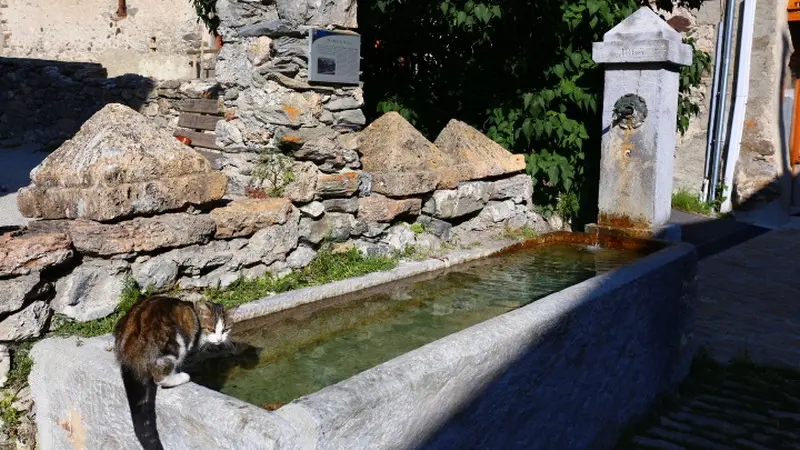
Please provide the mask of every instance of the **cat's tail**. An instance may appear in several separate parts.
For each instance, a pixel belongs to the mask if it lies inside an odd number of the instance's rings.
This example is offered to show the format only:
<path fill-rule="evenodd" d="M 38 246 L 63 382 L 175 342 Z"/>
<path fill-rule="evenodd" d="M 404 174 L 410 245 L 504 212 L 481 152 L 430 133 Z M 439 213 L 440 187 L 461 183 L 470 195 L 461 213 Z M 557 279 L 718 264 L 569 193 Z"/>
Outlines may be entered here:
<path fill-rule="evenodd" d="M 156 423 L 155 397 L 157 391 L 157 387 L 153 380 L 141 381 L 130 368 L 122 365 L 121 369 L 122 377 L 129 405 L 135 433 L 144 450 L 164 450 L 157 430 Z"/>

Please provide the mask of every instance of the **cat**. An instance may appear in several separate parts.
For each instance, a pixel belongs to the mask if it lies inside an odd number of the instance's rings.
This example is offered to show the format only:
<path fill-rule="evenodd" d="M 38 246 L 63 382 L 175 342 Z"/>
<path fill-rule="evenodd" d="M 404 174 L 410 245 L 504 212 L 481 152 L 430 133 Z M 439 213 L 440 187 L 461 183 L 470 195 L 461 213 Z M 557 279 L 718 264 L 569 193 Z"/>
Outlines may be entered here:
<path fill-rule="evenodd" d="M 155 398 L 157 387 L 170 388 L 189 382 L 190 377 L 187 373 L 180 371 L 182 363 L 191 351 L 209 344 L 217 345 L 226 343 L 233 323 L 232 319 L 233 309 L 226 309 L 217 303 L 202 301 L 195 303 L 165 296 L 153 296 L 139 301 L 119 320 L 114 329 L 115 354 L 120 367 L 135 433 L 144 450 L 163 450 L 156 424 Z"/>

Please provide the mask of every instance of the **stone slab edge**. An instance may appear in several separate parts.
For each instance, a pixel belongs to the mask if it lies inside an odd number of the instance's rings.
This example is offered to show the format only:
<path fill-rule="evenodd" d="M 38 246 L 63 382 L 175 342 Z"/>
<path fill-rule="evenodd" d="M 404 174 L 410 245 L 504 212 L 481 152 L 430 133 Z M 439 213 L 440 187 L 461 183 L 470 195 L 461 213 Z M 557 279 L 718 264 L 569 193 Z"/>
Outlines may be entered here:
<path fill-rule="evenodd" d="M 275 412 L 295 424 L 307 440 L 313 435 L 317 450 L 345 448 L 416 448 L 472 400 L 474 395 L 481 392 L 524 352 L 532 347 L 548 343 L 554 335 L 579 332 L 561 324 L 578 308 L 606 296 L 611 298 L 641 277 L 668 270 L 665 266 L 676 263 L 690 263 L 696 270 L 697 254 L 692 244 L 680 243 L 656 252 L 628 265 L 554 293 L 526 306 L 477 324 L 427 344 L 286 405 Z M 689 350 L 679 367 L 674 368 L 676 382 L 686 376 L 694 350 Z M 641 392 L 645 399 L 654 397 L 661 392 Z M 674 276 L 669 274 L 662 282 L 681 282 Z"/>
<path fill-rule="evenodd" d="M 597 225 L 596 223 L 585 224 L 584 232 L 589 234 L 596 233 L 608 233 L 614 235 L 643 239 L 660 240 L 675 243 L 682 241 L 682 228 L 680 224 L 674 223 L 669 223 L 657 226 L 651 229 L 615 228 Z"/>
<path fill-rule="evenodd" d="M 322 449 L 335 448 L 345 440 L 345 446 L 356 443 L 375 445 L 407 445 L 418 442 L 444 422 L 482 385 L 487 383 L 534 340 L 545 340 L 557 329 L 558 319 L 581 303 L 615 291 L 643 276 L 682 258 L 696 257 L 694 245 L 682 243 L 666 248 L 631 264 L 550 295 L 534 303 L 457 332 L 367 370 L 271 412 L 192 383 L 170 390 L 159 389 L 157 400 L 158 421 L 162 439 L 167 448 L 201 448 L 209 442 L 215 442 L 223 448 L 251 448 Z M 91 339 L 50 337 L 37 343 L 31 353 L 34 364 L 29 380 L 35 403 L 36 422 L 41 449 L 99 448 L 138 449 L 130 419 L 118 368 L 113 356 L 111 334 Z M 318 295 L 336 295 L 491 255 L 505 248 L 507 243 L 483 249 L 455 252 L 445 259 L 406 264 L 392 271 L 367 275 L 357 283 L 336 282 L 337 290 L 310 290 Z M 276 306 L 274 297 L 262 302 L 261 312 L 287 306 L 293 296 L 283 295 L 284 302 Z M 239 320 L 250 315 L 245 309 Z"/>
<path fill-rule="evenodd" d="M 378 286 L 383 284 L 408 278 L 430 272 L 446 269 L 453 266 L 493 255 L 514 245 L 518 241 L 503 241 L 498 243 L 475 249 L 455 251 L 439 258 L 435 258 L 422 261 L 402 262 L 395 268 L 388 271 L 374 272 L 358 277 L 300 289 L 276 295 L 270 296 L 239 306 L 234 313 L 234 321 L 239 322 L 289 309 L 306 304 Z"/>
<path fill-rule="evenodd" d="M 50 450 L 95 449 L 142 450 L 134 434 L 120 374 L 112 349 L 113 339 L 111 334 L 84 340 L 74 337 L 45 339 L 34 345 L 31 353 L 34 363 L 29 381 L 34 401 L 38 448 Z M 167 449 L 209 448 L 211 442 L 214 448 L 259 449 L 275 448 L 288 449 L 300 449 L 292 445 L 302 441 L 292 424 L 273 413 L 193 383 L 189 383 L 174 389 L 159 389 L 157 395 L 157 422 L 162 442 Z"/>

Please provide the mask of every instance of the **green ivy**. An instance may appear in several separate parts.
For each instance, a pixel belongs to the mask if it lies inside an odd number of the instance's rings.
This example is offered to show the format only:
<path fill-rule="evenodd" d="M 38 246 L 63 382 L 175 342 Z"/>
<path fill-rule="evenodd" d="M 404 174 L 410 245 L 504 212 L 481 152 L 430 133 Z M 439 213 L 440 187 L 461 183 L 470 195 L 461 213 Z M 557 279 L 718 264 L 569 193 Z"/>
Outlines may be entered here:
<path fill-rule="evenodd" d="M 483 131 L 493 140 L 513 152 L 526 155 L 527 171 L 534 179 L 535 202 L 546 215 L 557 211 L 568 219 L 592 219 L 596 211 L 601 124 L 599 107 L 603 88 L 603 71 L 591 58 L 592 43 L 602 40 L 603 34 L 636 10 L 642 2 L 634 0 L 417 0 L 412 2 L 397 0 L 378 0 L 374 2 L 361 2 L 359 13 L 364 69 L 366 111 L 373 119 L 388 111 L 397 111 L 431 140 L 452 117 L 464 121 Z M 678 129 L 684 133 L 691 117 L 699 113 L 699 106 L 689 95 L 691 88 L 697 86 L 711 64 L 708 54 L 694 49 L 694 64 L 681 70 Z M 678 1 L 678 6 L 699 7 L 701 0 Z M 658 0 L 657 5 L 667 11 L 674 6 L 671 0 Z"/>
<path fill-rule="evenodd" d="M 700 111 L 699 104 L 691 98 L 691 93 L 692 89 L 700 86 L 702 81 L 702 77 L 711 70 L 712 65 L 711 58 L 709 54 L 696 48 L 694 39 L 688 38 L 683 41 L 692 47 L 693 53 L 692 65 L 681 68 L 680 77 L 678 111 L 678 119 L 677 126 L 682 135 L 688 128 L 691 118 L 698 115 Z"/>

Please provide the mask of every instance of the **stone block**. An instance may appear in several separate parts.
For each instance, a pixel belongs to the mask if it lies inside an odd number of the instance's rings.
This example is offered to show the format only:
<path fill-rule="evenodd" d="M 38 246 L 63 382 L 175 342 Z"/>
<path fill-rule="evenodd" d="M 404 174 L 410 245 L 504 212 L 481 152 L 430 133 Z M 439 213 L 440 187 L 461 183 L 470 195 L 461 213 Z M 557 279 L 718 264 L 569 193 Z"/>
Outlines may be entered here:
<path fill-rule="evenodd" d="M 60 232 L 45 232 L 43 233 L 33 233 L 21 234 L 7 233 L 0 236 L 0 277 L 5 277 L 29 274 L 46 268 L 60 265 L 68 261 L 73 257 L 72 242 L 67 234 Z"/>
<path fill-rule="evenodd" d="M 450 231 L 453 225 L 448 222 L 426 215 L 422 215 L 418 217 L 416 222 L 422 224 L 425 230 L 444 241 L 448 241 L 450 238 Z"/>
<path fill-rule="evenodd" d="M 51 287 L 50 283 L 43 282 L 39 272 L 34 272 L 30 274 L 9 279 L 0 280 L 0 290 L 3 294 L 0 300 L 0 314 L 5 314 L 20 310 L 23 306 L 31 301 L 42 297 L 49 291 Z"/>
<path fill-rule="evenodd" d="M 300 222 L 300 235 L 303 241 L 313 244 L 317 244 L 325 240 L 336 242 L 341 242 L 345 241 L 350 237 L 350 233 L 355 220 L 351 215 L 343 213 L 326 213 L 320 220 L 312 220 L 308 218 L 302 218 Z"/>
<path fill-rule="evenodd" d="M 20 311 L 7 316 L 0 321 L 0 342 L 22 341 L 38 337 L 41 335 L 47 322 L 51 316 L 52 310 L 46 302 L 42 301 L 35 301 Z"/>
<path fill-rule="evenodd" d="M 103 318 L 113 313 L 119 304 L 124 287 L 124 281 L 129 269 L 129 265 L 123 261 L 109 261 L 96 260 L 85 262 L 77 267 L 69 274 L 59 279 L 56 283 L 56 295 L 50 306 L 57 312 L 77 321 L 82 322 Z"/>
<path fill-rule="evenodd" d="M 425 204 L 423 211 L 427 214 L 442 219 L 446 219 L 459 217 L 479 211 L 484 207 L 490 198 L 491 190 L 491 184 L 484 182 L 467 182 L 459 185 L 456 189 L 435 191 L 433 195 Z"/>
<path fill-rule="evenodd" d="M 248 267 L 260 263 L 268 265 L 276 261 L 285 259 L 286 255 L 296 248 L 301 234 L 300 225 L 300 213 L 295 209 L 283 225 L 274 225 L 256 232 L 249 240 L 246 246 L 239 251 L 235 252 L 230 264 L 234 267 Z"/>
<path fill-rule="evenodd" d="M 212 210 L 209 215 L 216 225 L 215 237 L 219 239 L 238 237 L 249 237 L 259 230 L 273 225 L 285 223 L 293 207 L 291 201 L 286 198 L 268 198 L 266 199 L 244 199 L 236 200 L 224 207 Z"/>
<path fill-rule="evenodd" d="M 307 266 L 316 258 L 317 254 L 312 248 L 304 245 L 300 245 L 287 257 L 286 262 L 289 267 L 293 269 L 300 269 Z"/>
<path fill-rule="evenodd" d="M 462 173 L 460 175 L 457 181 L 475 180 L 518 172 L 525 170 L 526 165 L 523 155 L 514 155 L 492 140 L 474 128 L 463 122 L 456 120 L 450 120 L 434 141 L 434 145 L 451 158 Z"/>
<path fill-rule="evenodd" d="M 56 229 L 62 231 L 69 235 L 76 250 L 83 254 L 105 256 L 146 252 L 207 242 L 213 237 L 216 229 L 216 223 L 207 215 L 177 213 L 145 218 L 140 218 L 109 224 L 85 220 L 66 220 L 31 222 L 31 228 Z"/>
<path fill-rule="evenodd" d="M 529 204 L 532 202 L 533 188 L 533 180 L 528 174 L 520 174 L 511 177 L 502 179 L 492 182 L 490 200 L 501 200 L 510 199 L 519 204 Z"/>
<path fill-rule="evenodd" d="M 17 200 L 20 211 L 26 217 L 52 219 L 86 219 L 98 221 L 110 221 L 140 215 L 149 215 L 216 201 L 224 195 L 227 184 L 225 174 L 212 170 L 208 159 L 181 143 L 165 130 L 156 129 L 146 118 L 128 107 L 118 104 L 109 104 L 91 117 L 75 136 L 52 153 L 31 172 L 32 184 L 20 190 Z"/>
<path fill-rule="evenodd" d="M 359 187 L 359 176 L 358 172 L 346 172 L 335 174 L 323 174 L 319 175 L 316 188 L 316 195 L 321 198 L 340 197 L 350 197 L 358 191 Z"/>
<path fill-rule="evenodd" d="M 316 165 L 311 162 L 305 162 L 295 161 L 290 169 L 294 180 L 289 182 L 283 189 L 283 195 L 291 200 L 298 203 L 305 203 L 313 200 L 316 194 L 317 185 L 320 173 Z"/>
<path fill-rule="evenodd" d="M 420 170 L 421 171 L 393 172 L 378 172 L 372 173 L 372 192 L 385 195 L 391 197 L 405 197 L 415 195 L 425 194 L 434 191 L 440 183 L 441 177 L 440 172 Z"/>
<path fill-rule="evenodd" d="M 359 199 L 359 208 L 358 219 L 367 222 L 391 222 L 400 215 L 410 215 L 414 216 L 419 215 L 421 208 L 421 199 L 416 198 L 400 200 L 395 200 L 379 195 L 374 194 Z"/>
<path fill-rule="evenodd" d="M 360 201 L 358 197 L 350 197 L 348 198 L 340 198 L 326 199 L 322 201 L 326 212 L 355 213 L 359 210 Z"/>
<path fill-rule="evenodd" d="M 321 217 L 325 212 L 325 207 L 323 203 L 318 201 L 314 201 L 299 208 L 302 214 L 309 217 L 313 219 L 317 219 Z"/>

